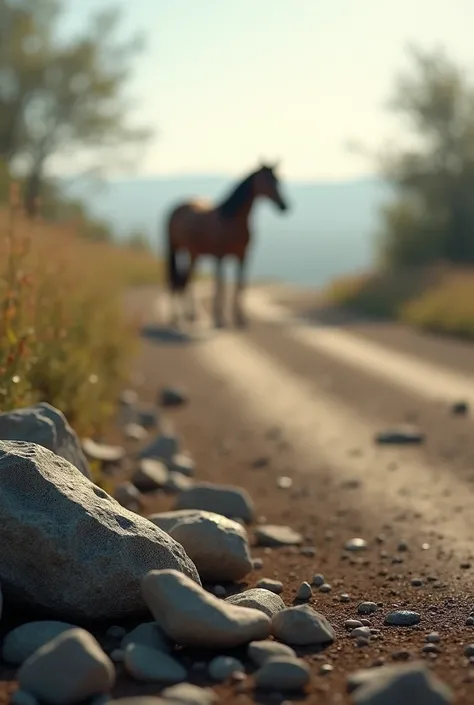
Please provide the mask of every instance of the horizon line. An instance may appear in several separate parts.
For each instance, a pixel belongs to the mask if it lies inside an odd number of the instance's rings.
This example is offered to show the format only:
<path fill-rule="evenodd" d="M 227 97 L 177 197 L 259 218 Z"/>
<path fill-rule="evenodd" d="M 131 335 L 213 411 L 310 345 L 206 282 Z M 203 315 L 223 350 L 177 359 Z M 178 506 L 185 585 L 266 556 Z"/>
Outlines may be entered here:
<path fill-rule="evenodd" d="M 191 172 L 150 173 L 125 176 L 105 177 L 97 177 L 99 181 L 103 181 L 113 184 L 125 183 L 132 181 L 178 181 L 186 179 L 204 179 L 211 180 L 215 179 L 222 180 L 236 181 L 242 176 L 234 173 L 218 172 L 209 172 L 189 171 Z M 343 184 L 354 184 L 366 181 L 375 181 L 384 182 L 383 178 L 375 173 L 368 172 L 359 176 L 326 178 L 321 177 L 307 178 L 283 178 L 281 183 L 289 183 L 293 185 L 304 186 L 316 185 L 323 186 L 335 186 Z M 74 180 L 80 178 L 88 178 L 80 174 L 58 175 L 55 177 L 61 180 Z"/>

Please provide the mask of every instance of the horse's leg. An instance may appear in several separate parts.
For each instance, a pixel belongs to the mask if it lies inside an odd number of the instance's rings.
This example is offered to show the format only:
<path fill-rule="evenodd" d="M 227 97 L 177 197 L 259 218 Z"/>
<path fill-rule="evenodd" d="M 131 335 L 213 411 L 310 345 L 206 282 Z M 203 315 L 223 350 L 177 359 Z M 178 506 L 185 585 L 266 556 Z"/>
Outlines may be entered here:
<path fill-rule="evenodd" d="M 246 284 L 246 256 L 244 254 L 238 258 L 237 267 L 237 274 L 234 298 L 234 320 L 237 327 L 246 327 L 247 321 L 242 308 L 242 294 Z"/>
<path fill-rule="evenodd" d="M 216 258 L 215 283 L 214 312 L 214 319 L 215 327 L 219 328 L 224 327 L 223 312 L 223 261 L 221 257 Z"/>
<path fill-rule="evenodd" d="M 197 316 L 196 305 L 195 298 L 193 294 L 193 285 L 192 280 L 194 272 L 196 266 L 197 258 L 195 255 L 190 255 L 187 287 L 186 296 L 186 319 L 189 321 L 195 321 Z"/>

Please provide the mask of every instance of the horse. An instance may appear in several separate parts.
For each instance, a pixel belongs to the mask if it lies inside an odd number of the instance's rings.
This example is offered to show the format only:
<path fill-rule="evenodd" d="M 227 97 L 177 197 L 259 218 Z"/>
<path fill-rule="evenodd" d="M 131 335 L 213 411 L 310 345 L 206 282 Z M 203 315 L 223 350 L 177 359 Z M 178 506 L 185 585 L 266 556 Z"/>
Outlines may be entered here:
<path fill-rule="evenodd" d="M 253 204 L 259 198 L 265 198 L 271 201 L 283 212 L 289 208 L 281 193 L 275 165 L 263 165 L 243 178 L 224 199 L 215 205 L 199 199 L 188 200 L 174 207 L 169 214 L 167 224 L 167 283 L 173 306 L 172 322 L 176 323 L 178 319 L 176 304 L 183 301 L 187 293 L 187 320 L 195 320 L 196 314 L 195 303 L 189 286 L 199 258 L 203 256 L 212 256 L 215 260 L 215 287 L 213 313 L 215 328 L 224 327 L 223 306 L 224 283 L 223 278 L 223 259 L 232 255 L 237 261 L 237 273 L 233 309 L 235 326 L 240 327 L 247 325 L 241 302 L 242 293 L 246 285 L 247 256 L 252 237 L 249 220 Z M 188 262 L 180 263 L 179 258 L 184 253 Z"/>

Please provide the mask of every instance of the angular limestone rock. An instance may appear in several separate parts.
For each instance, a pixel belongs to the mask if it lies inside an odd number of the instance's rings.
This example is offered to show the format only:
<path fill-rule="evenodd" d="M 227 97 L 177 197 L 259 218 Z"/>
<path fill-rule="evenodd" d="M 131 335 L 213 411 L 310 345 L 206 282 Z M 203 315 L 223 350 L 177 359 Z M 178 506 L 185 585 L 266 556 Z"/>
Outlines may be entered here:
<path fill-rule="evenodd" d="M 78 619 L 119 618 L 146 611 L 140 588 L 141 579 L 150 570 L 160 567 L 182 571 L 200 584 L 197 570 L 180 545 L 148 520 L 129 511 L 86 478 L 67 461 L 36 444 L 6 441 L 0 441 L 0 570 L 4 595 L 19 603 L 42 609 L 48 614 L 74 621 Z"/>

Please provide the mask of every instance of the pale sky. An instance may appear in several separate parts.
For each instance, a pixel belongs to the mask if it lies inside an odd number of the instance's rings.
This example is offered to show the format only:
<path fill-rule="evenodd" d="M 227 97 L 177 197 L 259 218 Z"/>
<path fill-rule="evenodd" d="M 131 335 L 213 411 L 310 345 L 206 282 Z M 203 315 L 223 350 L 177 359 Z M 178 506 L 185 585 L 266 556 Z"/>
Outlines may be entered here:
<path fill-rule="evenodd" d="M 347 151 L 346 141 L 355 139 L 373 145 L 404 135 L 384 108 L 396 73 L 406 66 L 404 47 L 411 41 L 427 49 L 440 42 L 450 55 L 474 74 L 474 0 L 121 0 L 124 8 L 124 30 L 143 29 L 147 35 L 147 49 L 137 62 L 133 88 L 140 120 L 157 128 L 160 134 L 148 148 L 137 170 L 143 174 L 217 173 L 236 174 L 250 170 L 260 158 L 281 159 L 281 170 L 285 177 L 298 180 L 351 178 L 372 171 L 368 163 Z M 90 10 L 112 4 L 106 0 L 69 0 L 68 28 L 76 28 Z"/>

